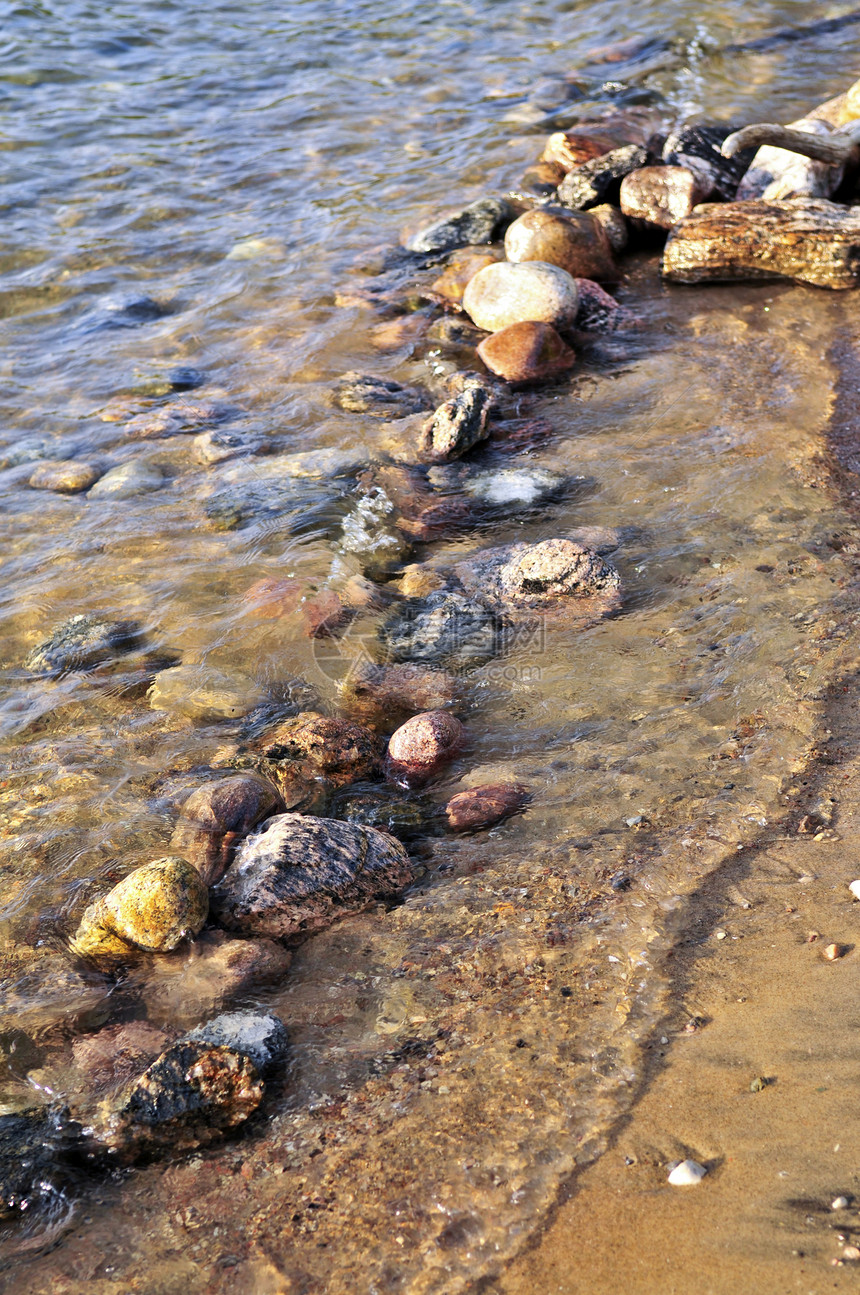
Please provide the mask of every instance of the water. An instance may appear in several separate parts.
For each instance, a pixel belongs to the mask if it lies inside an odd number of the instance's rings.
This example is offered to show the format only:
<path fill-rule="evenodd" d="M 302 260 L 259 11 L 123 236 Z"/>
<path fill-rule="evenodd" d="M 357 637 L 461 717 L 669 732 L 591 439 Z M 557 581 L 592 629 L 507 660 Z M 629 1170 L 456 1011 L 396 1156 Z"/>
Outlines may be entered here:
<path fill-rule="evenodd" d="M 303 677 L 327 710 L 339 704 L 331 656 L 292 618 L 254 618 L 242 595 L 259 579 L 293 577 L 339 588 L 359 564 L 335 553 L 355 477 L 296 477 L 283 456 L 328 449 L 346 466 L 374 455 L 380 423 L 332 407 L 328 391 L 351 368 L 424 383 L 464 356 L 427 342 L 380 348 L 381 315 L 350 303 L 399 232 L 466 200 L 511 188 L 539 150 L 547 115 L 610 111 L 625 101 L 670 122 L 688 113 L 785 121 L 843 88 L 860 52 L 860 27 L 724 58 L 719 47 L 808 21 L 808 6 L 562 4 L 338 5 L 309 2 L 275 15 L 260 6 L 124 5 L 105 12 L 80 4 L 0 7 L 4 45 L 3 373 L 0 460 L 3 464 L 2 721 L 8 765 L 1 790 L 4 1110 L 19 1110 L 41 1092 L 75 1097 L 69 1047 L 104 1023 L 142 1017 L 141 975 L 111 992 L 75 977 L 62 947 L 87 899 L 167 846 L 180 794 L 241 740 L 241 725 L 152 710 L 145 696 L 155 657 L 235 673 L 271 703 Z M 143 1269 L 150 1289 L 456 1292 L 492 1273 L 538 1226 L 566 1176 L 596 1155 L 636 1093 L 639 1054 L 667 1009 L 665 961 L 699 880 L 772 823 L 823 736 L 821 702 L 857 610 L 848 584 L 854 528 L 830 481 L 824 444 L 838 387 L 845 298 L 793 287 L 664 290 L 651 256 L 631 260 L 619 295 L 645 322 L 610 358 L 585 360 L 571 383 L 522 404 L 553 424 L 550 439 L 514 460 L 587 479 L 561 501 L 422 547 L 412 556 L 452 559 L 487 544 L 541 538 L 585 525 L 619 528 L 623 613 L 578 634 L 555 629 L 470 676 L 467 753 L 432 789 L 438 803 L 463 786 L 513 774 L 536 791 L 529 813 L 477 838 L 428 840 L 418 852 L 426 871 L 402 906 L 352 919 L 303 946 L 282 985 L 250 996 L 281 1011 L 295 1038 L 293 1068 L 245 1142 L 113 1180 L 76 1179 L 54 1213 L 67 1231 L 59 1248 L 38 1258 L 52 1221 L 23 1230 L 29 1263 L 9 1277 L 16 1290 L 122 1288 Z M 148 655 L 95 674 L 33 681 L 20 664 L 56 623 L 82 610 L 133 617 L 145 628 Z M 119 414 L 155 413 L 164 403 L 229 405 L 232 431 L 267 440 L 271 454 L 206 467 L 188 434 L 130 440 Z M 103 468 L 141 457 L 164 476 L 161 489 L 121 501 L 36 492 L 25 485 L 38 458 L 81 458 Z M 618 38 L 671 36 L 672 49 L 595 70 L 588 52 Z M 199 390 L 165 398 L 168 373 L 189 366 L 207 376 Z M 559 77 L 582 72 L 580 105 L 559 101 Z M 184 1028 L 180 987 L 156 1021 Z M 379 614 L 369 612 L 356 629 L 373 635 Z M 21 1228 L 4 1243 L 14 1260 Z"/>

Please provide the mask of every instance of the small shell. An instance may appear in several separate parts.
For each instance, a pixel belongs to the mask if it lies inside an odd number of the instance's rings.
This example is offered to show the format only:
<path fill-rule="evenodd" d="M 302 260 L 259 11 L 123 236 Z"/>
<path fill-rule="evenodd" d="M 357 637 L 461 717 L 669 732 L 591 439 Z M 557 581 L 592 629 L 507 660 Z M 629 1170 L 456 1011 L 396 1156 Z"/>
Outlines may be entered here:
<path fill-rule="evenodd" d="M 691 1159 L 687 1159 L 673 1167 L 668 1176 L 669 1184 L 675 1186 L 687 1186 L 699 1184 L 707 1173 L 707 1169 Z"/>
<path fill-rule="evenodd" d="M 845 955 L 848 951 L 848 946 L 836 943 L 830 943 L 822 951 L 822 957 L 829 961 L 834 961 L 839 959 Z"/>
<path fill-rule="evenodd" d="M 851 882 L 848 887 L 849 890 L 856 899 L 860 900 L 860 879 Z"/>

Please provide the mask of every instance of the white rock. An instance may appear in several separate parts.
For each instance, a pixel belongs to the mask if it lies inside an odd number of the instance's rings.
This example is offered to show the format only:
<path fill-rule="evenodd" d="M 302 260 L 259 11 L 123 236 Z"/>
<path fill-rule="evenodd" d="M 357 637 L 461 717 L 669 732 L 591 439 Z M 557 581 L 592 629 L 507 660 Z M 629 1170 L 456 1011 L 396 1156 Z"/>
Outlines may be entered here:
<path fill-rule="evenodd" d="M 846 1196 L 842 1195 L 835 1198 L 831 1203 L 831 1209 L 834 1211 L 840 1211 L 849 1208 L 850 1202 Z"/>
<path fill-rule="evenodd" d="M 851 882 L 848 887 L 853 896 L 860 901 L 860 879 Z"/>
<path fill-rule="evenodd" d="M 707 1173 L 707 1169 L 691 1159 L 687 1159 L 675 1166 L 668 1175 L 669 1184 L 675 1186 L 687 1186 L 699 1184 Z"/>
<path fill-rule="evenodd" d="M 463 300 L 463 307 L 478 327 L 494 333 L 513 324 L 528 321 L 545 322 L 563 328 L 574 323 L 578 306 L 578 287 L 573 277 L 560 267 L 539 261 L 517 263 L 499 262 L 484 267 L 468 283 Z"/>

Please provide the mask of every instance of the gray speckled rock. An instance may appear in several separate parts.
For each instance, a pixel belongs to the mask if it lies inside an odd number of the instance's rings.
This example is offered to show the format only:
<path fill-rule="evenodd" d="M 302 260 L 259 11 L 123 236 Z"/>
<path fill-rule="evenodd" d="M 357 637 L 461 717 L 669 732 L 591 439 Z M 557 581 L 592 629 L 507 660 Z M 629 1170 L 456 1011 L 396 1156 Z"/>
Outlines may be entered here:
<path fill-rule="evenodd" d="M 507 616 L 520 610 L 546 611 L 565 610 L 575 615 L 583 603 L 582 611 L 591 619 L 616 607 L 620 600 L 620 579 L 616 568 L 592 550 L 577 542 L 566 538 L 553 538 L 534 544 L 522 543 L 488 550 L 456 565 L 454 571 L 466 591 L 481 599 L 487 606 Z"/>
<path fill-rule="evenodd" d="M 342 375 L 337 384 L 334 394 L 334 403 L 346 411 L 369 414 L 375 417 L 394 419 L 408 416 L 429 409 L 432 403 L 427 393 L 415 387 L 404 385 L 394 380 L 355 371 L 351 371 Z"/>
<path fill-rule="evenodd" d="M 649 158 L 647 149 L 632 144 L 618 148 L 573 168 L 559 185 L 558 198 L 563 205 L 574 210 L 580 210 L 617 199 L 621 181 L 628 174 L 647 165 Z"/>
<path fill-rule="evenodd" d="M 110 498 L 116 500 L 122 500 L 161 488 L 165 480 L 163 472 L 153 464 L 138 460 L 133 460 L 112 468 L 91 487 L 88 493 L 88 498 Z"/>
<path fill-rule="evenodd" d="M 261 1074 L 268 1067 L 276 1064 L 286 1057 L 289 1040 L 287 1029 L 279 1018 L 271 1014 L 248 1010 L 224 1013 L 189 1032 L 184 1039 L 189 1042 L 201 1042 L 211 1046 L 225 1046 L 248 1057 Z"/>
<path fill-rule="evenodd" d="M 437 409 L 426 425 L 420 443 L 422 457 L 431 462 L 441 462 L 460 457 L 489 435 L 488 419 L 492 401 L 490 394 L 484 385 L 475 381 Z"/>
<path fill-rule="evenodd" d="M 411 598 L 398 605 L 379 631 L 380 640 L 391 660 L 445 665 L 451 668 L 462 668 L 488 661 L 496 651 L 496 625 L 494 617 L 477 599 L 469 598 L 458 592 L 443 589 L 434 591 L 423 598 Z"/>
<path fill-rule="evenodd" d="M 494 333 L 511 325 L 528 321 L 551 324 L 563 328 L 573 324 L 578 308 L 578 292 L 576 283 L 572 276 L 557 266 L 539 261 L 516 263 L 501 262 L 485 267 L 468 283 L 463 300 L 464 309 L 478 327 Z"/>
<path fill-rule="evenodd" d="M 326 928 L 343 915 L 358 912 L 377 899 L 395 894 L 412 878 L 409 857 L 401 844 L 385 834 L 364 826 L 296 814 L 283 814 L 270 819 L 262 832 L 247 838 L 238 851 L 233 864 L 211 897 L 213 912 L 224 927 L 246 933 L 284 938 L 305 935 Z"/>
<path fill-rule="evenodd" d="M 55 674 L 92 668 L 138 646 L 140 642 L 140 627 L 133 621 L 110 619 L 99 614 L 83 613 L 73 616 L 56 627 L 49 637 L 31 651 L 24 662 L 25 668 L 34 672 Z"/>
<path fill-rule="evenodd" d="M 508 203 L 501 199 L 482 199 L 471 204 L 462 210 L 422 230 L 406 243 L 408 250 L 420 253 L 443 251 L 466 246 L 491 243 L 504 224 L 511 219 L 512 213 Z"/>

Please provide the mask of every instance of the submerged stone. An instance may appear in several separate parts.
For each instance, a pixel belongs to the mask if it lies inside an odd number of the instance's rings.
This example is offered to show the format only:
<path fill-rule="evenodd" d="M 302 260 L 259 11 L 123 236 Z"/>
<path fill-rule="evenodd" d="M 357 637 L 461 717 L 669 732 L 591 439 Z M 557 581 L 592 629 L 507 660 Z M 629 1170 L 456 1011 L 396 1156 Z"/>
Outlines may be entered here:
<path fill-rule="evenodd" d="M 262 831 L 243 842 L 232 866 L 212 895 L 213 912 L 227 929 L 280 938 L 306 935 L 325 928 L 342 916 L 360 911 L 376 900 L 396 894 L 411 878 L 410 862 L 404 847 L 391 837 L 366 826 L 287 813 L 271 819 Z"/>
<path fill-rule="evenodd" d="M 136 950 L 151 952 L 170 952 L 185 939 L 198 933 L 206 920 L 208 909 L 208 891 L 198 871 L 186 860 L 177 856 L 167 856 L 135 869 L 106 895 L 92 904 L 85 910 L 72 944 L 74 951 L 81 957 L 112 960 L 120 959 Z"/>
<path fill-rule="evenodd" d="M 460 211 L 425 228 L 409 240 L 406 245 L 409 251 L 424 253 L 450 250 L 464 246 L 491 243 L 501 228 L 511 217 L 511 210 L 507 202 L 501 199 L 480 199 Z"/>
<path fill-rule="evenodd" d="M 204 720 L 235 719 L 246 715 L 264 700 L 264 693 L 252 680 L 244 676 L 219 670 L 200 664 L 189 664 L 172 667 L 157 673 L 148 694 L 150 705 L 155 710 L 175 711 L 189 718 Z"/>
<path fill-rule="evenodd" d="M 445 810 L 449 826 L 456 831 L 472 831 L 488 828 L 521 810 L 528 802 L 530 796 L 527 788 L 521 784 L 503 783 L 474 787 L 457 794 L 450 799 Z"/>
<path fill-rule="evenodd" d="M 496 651 L 496 623 L 494 617 L 481 602 L 455 591 L 442 589 L 431 593 L 422 599 L 410 599 L 397 606 L 379 631 L 380 642 L 392 661 L 413 661 L 425 664 L 442 664 L 454 669 L 478 665 L 490 659 Z"/>
<path fill-rule="evenodd" d="M 331 786 L 338 787 L 381 775 L 383 744 L 377 735 L 367 727 L 350 721 L 309 712 L 304 712 L 285 721 L 267 735 L 264 751 L 265 758 L 282 769 L 307 780 L 322 778 Z"/>
<path fill-rule="evenodd" d="M 488 421 L 491 402 L 491 395 L 481 383 L 476 381 L 438 408 L 424 429 L 420 444 L 422 457 L 432 462 L 441 462 L 460 457 L 488 436 Z"/>
<path fill-rule="evenodd" d="M 342 375 L 337 384 L 334 394 L 335 403 L 346 411 L 371 414 L 376 417 L 394 419 L 407 416 L 430 408 L 432 403 L 427 393 L 415 387 L 402 384 L 394 380 L 355 371 L 351 371 Z"/>
<path fill-rule="evenodd" d="M 49 637 L 31 651 L 24 662 L 25 668 L 36 673 L 59 674 L 74 670 L 91 669 L 139 646 L 141 640 L 140 627 L 134 621 L 110 619 L 95 613 L 84 613 L 73 616 L 56 627 Z"/>
<path fill-rule="evenodd" d="M 110 469 L 88 490 L 88 498 L 93 499 L 107 498 L 119 501 L 159 489 L 166 483 L 164 473 L 156 465 L 138 460 L 132 460 Z"/>
<path fill-rule="evenodd" d="M 184 803 L 169 845 L 170 850 L 186 859 L 197 869 L 207 886 L 216 883 L 228 867 L 237 843 L 261 821 L 283 809 L 283 802 L 272 782 L 252 771 L 220 779 L 198 788 Z"/>
<path fill-rule="evenodd" d="M 67 1178 L 63 1163 L 81 1131 L 69 1119 L 67 1113 L 43 1108 L 32 1108 L 13 1114 L 0 1114 L 0 1220 L 33 1213 L 38 1207 L 55 1203 L 60 1197 Z"/>
<path fill-rule="evenodd" d="M 74 494 L 87 490 L 97 481 L 100 475 L 100 470 L 92 464 L 74 460 L 48 462 L 38 466 L 29 479 L 30 488 L 51 490 L 57 493 Z"/>
<path fill-rule="evenodd" d="M 187 1028 L 209 1014 L 221 1010 L 224 1005 L 264 985 L 281 983 L 291 965 L 292 955 L 277 942 L 266 939 L 238 938 L 216 929 L 203 932 L 191 945 L 167 957 L 151 959 L 132 972 L 126 983 L 131 990 L 139 990 L 149 1020 L 180 1028 Z"/>

